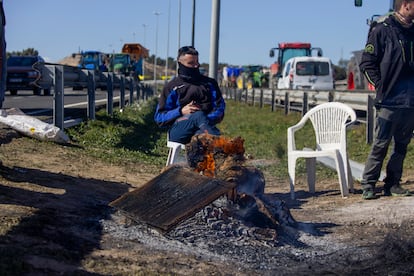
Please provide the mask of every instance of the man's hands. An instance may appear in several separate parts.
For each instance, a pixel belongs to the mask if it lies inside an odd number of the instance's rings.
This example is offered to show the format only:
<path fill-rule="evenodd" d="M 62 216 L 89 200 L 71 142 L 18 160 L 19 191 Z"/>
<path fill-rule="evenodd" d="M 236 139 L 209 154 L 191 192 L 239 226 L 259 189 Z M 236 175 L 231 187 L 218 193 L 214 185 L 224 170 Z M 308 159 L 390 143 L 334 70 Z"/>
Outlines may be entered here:
<path fill-rule="evenodd" d="M 193 102 L 190 103 L 184 106 L 181 110 L 182 115 L 185 115 L 193 113 L 200 110 L 200 106 L 193 101 Z"/>

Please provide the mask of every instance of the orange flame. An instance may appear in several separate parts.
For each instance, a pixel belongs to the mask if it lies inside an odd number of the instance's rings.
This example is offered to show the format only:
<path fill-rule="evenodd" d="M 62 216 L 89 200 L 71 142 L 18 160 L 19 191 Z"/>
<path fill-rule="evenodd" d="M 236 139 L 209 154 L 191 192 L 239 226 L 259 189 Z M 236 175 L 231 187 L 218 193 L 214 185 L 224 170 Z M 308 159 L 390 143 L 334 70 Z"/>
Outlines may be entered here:
<path fill-rule="evenodd" d="M 211 177 L 215 177 L 216 173 L 216 166 L 214 158 L 214 152 L 222 152 L 227 155 L 240 154 L 244 154 L 244 140 L 240 137 L 233 139 L 228 138 L 221 136 L 216 136 L 208 135 L 206 140 L 203 139 L 203 145 L 205 152 L 203 161 L 199 163 L 196 169 L 197 172 L 203 172 L 204 175 Z"/>

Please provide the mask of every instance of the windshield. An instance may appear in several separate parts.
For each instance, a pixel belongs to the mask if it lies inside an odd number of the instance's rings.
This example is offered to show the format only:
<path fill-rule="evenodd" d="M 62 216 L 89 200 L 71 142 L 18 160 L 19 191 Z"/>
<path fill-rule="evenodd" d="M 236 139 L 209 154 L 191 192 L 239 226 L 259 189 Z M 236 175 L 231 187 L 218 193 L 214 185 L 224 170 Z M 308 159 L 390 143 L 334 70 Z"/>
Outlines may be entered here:
<path fill-rule="evenodd" d="M 126 55 L 116 55 L 115 57 L 114 55 L 113 62 L 116 63 L 122 63 L 127 64 L 128 62 L 128 56 Z"/>
<path fill-rule="evenodd" d="M 35 57 L 26 57 L 23 56 L 19 57 L 10 57 L 7 62 L 7 65 L 10 66 L 32 66 L 37 60 L 37 58 Z"/>
<path fill-rule="evenodd" d="M 329 63 L 327 62 L 307 61 L 305 62 L 298 62 L 296 65 L 296 74 L 299 76 L 311 75 L 318 76 L 324 76 L 329 75 Z"/>
<path fill-rule="evenodd" d="M 97 63 L 98 61 L 98 54 L 94 53 L 88 53 L 83 55 L 83 61 L 85 64 L 92 63 Z"/>
<path fill-rule="evenodd" d="M 309 56 L 310 54 L 309 49 L 305 49 L 301 48 L 303 49 L 286 49 L 279 52 L 283 52 L 282 67 L 286 62 L 286 61 L 290 59 L 291 58 L 301 56 Z"/>

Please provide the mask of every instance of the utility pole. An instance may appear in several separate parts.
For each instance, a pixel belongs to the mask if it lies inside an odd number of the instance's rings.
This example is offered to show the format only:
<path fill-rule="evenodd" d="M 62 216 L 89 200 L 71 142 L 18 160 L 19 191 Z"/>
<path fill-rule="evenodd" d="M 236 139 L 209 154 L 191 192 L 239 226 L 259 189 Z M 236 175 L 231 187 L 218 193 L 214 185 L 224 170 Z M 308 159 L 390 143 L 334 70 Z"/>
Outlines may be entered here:
<path fill-rule="evenodd" d="M 168 71 L 168 64 L 169 48 L 170 30 L 170 20 L 171 0 L 169 0 L 168 12 L 168 16 L 167 33 L 167 48 L 166 57 L 165 74 L 166 79 L 167 81 Z"/>
<path fill-rule="evenodd" d="M 193 5 L 192 22 L 192 42 L 191 46 L 195 47 L 195 20 L 196 4 L 196 0 L 193 0 Z"/>
<path fill-rule="evenodd" d="M 178 50 L 181 46 L 180 40 L 181 34 L 181 0 L 179 0 L 178 15 L 178 48 L 177 48 Z M 178 61 L 177 59 L 176 66 L 176 74 L 178 71 Z"/>
<path fill-rule="evenodd" d="M 161 13 L 159 12 L 154 12 L 154 14 L 156 17 L 156 31 L 155 36 L 156 34 L 155 41 L 155 45 L 154 62 L 154 69 L 153 67 L 154 77 L 153 75 L 154 81 L 155 91 L 157 94 L 157 90 L 156 73 L 156 69 L 157 53 L 158 35 L 158 18 Z"/>
<path fill-rule="evenodd" d="M 210 47 L 210 60 L 209 73 L 209 77 L 216 79 L 217 75 L 218 59 L 219 38 L 220 20 L 220 0 L 212 0 L 212 7 L 211 24 Z"/>
<path fill-rule="evenodd" d="M 143 58 L 142 61 L 142 77 L 144 81 L 145 79 L 145 58 Z M 149 25 L 143 24 L 142 25 L 144 29 L 144 45 L 142 45 L 146 48 L 147 47 L 146 44 L 146 27 Z"/>

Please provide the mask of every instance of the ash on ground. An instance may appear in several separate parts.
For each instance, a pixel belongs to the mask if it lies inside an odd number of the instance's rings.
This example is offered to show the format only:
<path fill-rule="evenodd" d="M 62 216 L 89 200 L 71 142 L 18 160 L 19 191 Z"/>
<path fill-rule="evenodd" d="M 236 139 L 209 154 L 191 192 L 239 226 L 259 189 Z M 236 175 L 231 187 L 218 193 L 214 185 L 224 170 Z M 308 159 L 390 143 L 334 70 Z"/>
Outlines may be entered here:
<path fill-rule="evenodd" d="M 164 250 L 170 252 L 177 252 L 196 255 L 200 259 L 234 263 L 241 272 L 246 269 L 258 271 L 262 274 L 268 273 L 274 275 L 280 273 L 286 275 L 292 268 L 285 267 L 293 261 L 298 262 L 294 271 L 312 272 L 318 264 L 329 262 L 329 258 L 336 263 L 343 261 L 345 266 L 358 261 L 363 256 L 368 257 L 373 255 L 366 250 L 339 243 L 325 236 L 324 227 L 328 228 L 333 225 L 318 225 L 296 222 L 292 225 L 280 225 L 275 229 L 258 226 L 257 222 L 246 220 L 245 213 L 242 220 L 239 216 L 241 207 L 229 200 L 223 196 L 202 209 L 193 216 L 185 220 L 167 233 L 162 233 L 157 230 L 137 221 L 130 220 L 118 211 L 112 215 L 112 220 L 102 220 L 104 232 L 118 239 L 134 241 L 141 245 L 145 245 L 155 250 Z M 342 260 L 337 260 L 339 251 L 348 252 L 352 250 L 353 254 Z M 270 199 L 272 195 L 266 195 Z"/>

